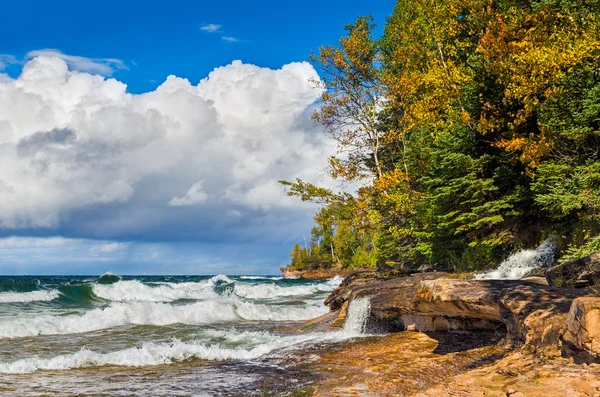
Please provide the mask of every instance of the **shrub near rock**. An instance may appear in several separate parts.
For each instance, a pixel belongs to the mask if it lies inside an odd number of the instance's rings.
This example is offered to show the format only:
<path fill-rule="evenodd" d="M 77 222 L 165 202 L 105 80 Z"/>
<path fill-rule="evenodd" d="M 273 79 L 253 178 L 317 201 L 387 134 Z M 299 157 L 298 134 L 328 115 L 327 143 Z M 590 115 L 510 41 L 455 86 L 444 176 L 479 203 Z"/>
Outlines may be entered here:
<path fill-rule="evenodd" d="M 600 284 L 600 252 L 596 252 L 586 257 L 574 260 L 554 266 L 546 271 L 545 275 L 549 285 L 556 287 L 583 287 Z"/>

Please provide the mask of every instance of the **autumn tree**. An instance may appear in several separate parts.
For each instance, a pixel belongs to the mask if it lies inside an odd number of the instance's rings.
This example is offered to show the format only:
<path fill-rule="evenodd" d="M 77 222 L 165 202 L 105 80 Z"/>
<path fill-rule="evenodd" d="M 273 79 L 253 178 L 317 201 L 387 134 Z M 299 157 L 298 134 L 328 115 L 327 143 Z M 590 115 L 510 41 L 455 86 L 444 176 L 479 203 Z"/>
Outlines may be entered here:
<path fill-rule="evenodd" d="M 347 35 L 340 39 L 340 47 L 322 46 L 318 52 L 311 55 L 311 59 L 322 79 L 316 82 L 323 90 L 320 109 L 314 114 L 313 119 L 324 127 L 329 136 L 338 144 L 338 156 L 330 157 L 330 171 L 334 177 L 352 181 L 373 174 L 380 177 L 383 173 L 380 155 L 382 143 L 382 133 L 378 128 L 377 117 L 384 100 L 384 87 L 381 82 L 379 64 L 379 53 L 377 45 L 373 38 L 373 28 L 372 17 L 360 17 L 355 23 L 346 25 Z M 369 166 L 369 158 L 372 158 L 373 165 Z"/>
<path fill-rule="evenodd" d="M 443 269 L 473 270 L 493 266 L 516 249 L 534 246 L 550 235 L 564 236 L 558 242 L 566 260 L 600 249 L 600 11 L 600 2 L 579 0 L 398 0 L 381 37 L 373 37 L 373 20 L 366 16 L 347 26 L 339 47 L 324 46 L 312 58 L 322 77 L 323 98 L 314 117 L 338 145 L 339 154 L 330 159 L 332 175 L 345 181 L 362 180 L 361 188 L 353 194 L 337 193 L 299 181 L 287 184 L 289 194 L 324 205 L 315 218 L 313 243 L 323 255 L 323 246 L 328 244 L 328 257 L 345 267 L 368 266 L 414 267 L 426 262 Z"/>

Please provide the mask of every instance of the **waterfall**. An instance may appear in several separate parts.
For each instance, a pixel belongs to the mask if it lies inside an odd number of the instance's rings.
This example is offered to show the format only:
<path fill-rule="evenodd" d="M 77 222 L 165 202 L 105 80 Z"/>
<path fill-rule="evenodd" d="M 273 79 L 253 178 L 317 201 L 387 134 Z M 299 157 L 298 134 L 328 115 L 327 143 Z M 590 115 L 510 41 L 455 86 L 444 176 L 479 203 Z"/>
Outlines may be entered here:
<path fill-rule="evenodd" d="M 523 277 L 536 268 L 545 267 L 552 265 L 554 261 L 555 247 L 555 237 L 550 237 L 535 249 L 522 250 L 515 253 L 506 259 L 494 270 L 481 274 L 475 276 L 475 279 L 483 280 L 486 279 L 498 279 L 515 280 Z"/>
<path fill-rule="evenodd" d="M 350 334 L 360 334 L 365 332 L 367 320 L 370 314 L 371 305 L 370 302 L 370 298 L 357 298 L 352 300 L 349 305 L 348 312 L 344 326 L 344 332 Z"/>

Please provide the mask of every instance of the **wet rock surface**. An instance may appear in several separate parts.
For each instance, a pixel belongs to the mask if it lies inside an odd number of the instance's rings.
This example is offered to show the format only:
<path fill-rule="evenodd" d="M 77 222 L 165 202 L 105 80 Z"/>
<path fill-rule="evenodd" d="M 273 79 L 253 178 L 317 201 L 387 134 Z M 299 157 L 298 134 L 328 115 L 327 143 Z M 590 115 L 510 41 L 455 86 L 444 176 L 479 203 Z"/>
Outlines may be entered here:
<path fill-rule="evenodd" d="M 439 333 L 401 332 L 385 336 L 360 339 L 323 353 L 315 360 L 306 365 L 315 378 L 312 386 L 297 395 L 309 395 L 323 397 L 353 396 L 386 397 L 523 397 L 594 397 L 600 395 L 600 364 L 580 365 L 571 359 L 559 358 L 548 359 L 534 355 L 527 351 L 508 351 L 500 348 L 495 344 L 499 336 L 489 332 L 467 333 Z"/>
<path fill-rule="evenodd" d="M 600 396 L 600 366 L 595 364 L 588 366 L 579 365 L 570 360 L 558 358 L 559 359 L 546 360 L 525 352 L 513 352 L 493 364 L 487 365 L 447 378 L 435 386 L 412 395 L 416 397 L 484 397 L 494 396 L 501 397 L 505 396 L 516 397 L 591 397 Z"/>
<path fill-rule="evenodd" d="M 600 298 L 598 287 L 576 288 L 552 288 L 537 280 L 478 280 L 452 279 L 448 274 L 432 272 L 381 280 L 374 275 L 356 275 L 348 278 L 327 300 L 332 312 L 313 321 L 312 327 L 328 328 L 341 326 L 349 307 L 354 299 L 369 297 L 371 306 L 368 328 L 371 332 L 416 331 L 421 332 L 396 332 L 383 336 L 367 338 L 343 345 L 321 357 L 310 365 L 317 379 L 310 392 L 314 396 L 401 396 L 436 397 L 440 396 L 465 397 L 479 396 L 544 397 L 553 396 L 600 397 Z"/>
<path fill-rule="evenodd" d="M 320 359 L 308 365 L 317 378 L 312 392 L 313 396 L 327 397 L 340 396 L 409 396 L 443 381 L 447 378 L 503 357 L 505 352 L 494 345 L 499 337 L 493 333 L 480 333 L 474 339 L 472 334 L 427 334 L 415 332 L 403 332 L 380 337 L 367 338 L 343 345 L 334 350 L 321 355 Z M 455 351 L 452 347 L 462 345 L 470 350 Z"/>

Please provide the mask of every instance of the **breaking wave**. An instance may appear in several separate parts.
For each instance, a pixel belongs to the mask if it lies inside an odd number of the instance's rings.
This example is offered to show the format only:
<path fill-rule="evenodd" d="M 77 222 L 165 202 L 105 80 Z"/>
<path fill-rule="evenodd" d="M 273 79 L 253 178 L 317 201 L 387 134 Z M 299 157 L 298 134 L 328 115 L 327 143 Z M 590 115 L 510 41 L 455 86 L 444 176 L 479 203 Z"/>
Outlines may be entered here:
<path fill-rule="evenodd" d="M 240 276 L 240 279 L 257 280 L 280 280 L 284 279 L 284 277 L 268 276 Z"/>
<path fill-rule="evenodd" d="M 264 299 L 278 297 L 303 296 L 307 296 L 319 293 L 331 292 L 335 288 L 330 285 L 325 284 L 290 286 L 280 286 L 273 284 L 243 284 L 241 283 L 234 286 L 234 293 L 241 297 L 252 299 Z"/>
<path fill-rule="evenodd" d="M 113 352 L 101 353 L 84 348 L 74 353 L 61 355 L 49 358 L 32 357 L 18 360 L 10 363 L 0 363 L 0 373 L 9 374 L 19 374 L 30 373 L 40 370 L 65 370 L 79 368 L 105 366 L 116 366 L 135 367 L 161 365 L 193 359 L 214 360 L 255 360 L 273 353 L 288 352 L 308 344 L 338 342 L 351 338 L 362 336 L 354 328 L 356 321 L 349 318 L 353 325 L 341 331 L 303 334 L 286 336 L 277 336 L 267 332 L 253 332 L 249 331 L 237 332 L 233 329 L 229 330 L 211 330 L 205 331 L 205 335 L 224 340 L 228 343 L 245 343 L 241 346 L 229 346 L 218 343 L 209 343 L 205 340 L 194 340 L 185 342 L 175 339 L 167 343 L 145 343 L 140 347 L 133 347 Z M 351 313 L 359 313 L 359 322 L 364 311 L 365 305 L 362 305 Z"/>
<path fill-rule="evenodd" d="M 171 302 L 179 300 L 195 300 L 206 299 L 217 296 L 216 292 L 213 290 L 214 284 L 211 279 L 204 282 L 172 283 L 164 283 L 153 286 L 148 285 L 136 280 L 131 280 L 125 281 L 121 280 L 111 284 L 97 284 L 93 286 L 93 293 L 97 296 L 106 300 L 126 302 L 131 301 L 162 302 Z"/>
<path fill-rule="evenodd" d="M 51 301 L 58 298 L 60 296 L 60 292 L 56 290 L 44 290 L 42 291 L 18 292 L 0 292 L 0 303 L 13 303 L 30 302 Z"/>
<path fill-rule="evenodd" d="M 114 302 L 104 308 L 93 309 L 82 314 L 60 315 L 38 315 L 30 317 L 12 318 L 0 321 L 0 338 L 30 337 L 40 335 L 49 335 L 82 333 L 129 325 L 150 325 L 163 326 L 175 324 L 208 324 L 247 321 L 296 321 L 310 319 L 326 313 L 328 309 L 322 305 L 292 306 L 259 304 L 233 298 L 219 298 L 186 305 L 173 305 L 165 303 L 149 302 Z"/>

